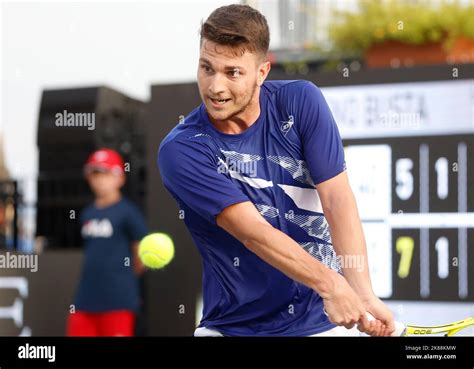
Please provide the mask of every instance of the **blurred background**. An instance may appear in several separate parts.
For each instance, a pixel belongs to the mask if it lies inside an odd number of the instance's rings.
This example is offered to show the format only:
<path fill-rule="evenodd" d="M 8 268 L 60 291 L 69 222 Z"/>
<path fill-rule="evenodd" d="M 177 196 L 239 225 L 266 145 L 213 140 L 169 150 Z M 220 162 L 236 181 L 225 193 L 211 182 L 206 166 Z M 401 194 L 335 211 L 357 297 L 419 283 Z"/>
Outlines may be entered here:
<path fill-rule="evenodd" d="M 66 321 L 79 276 L 83 252 L 77 214 L 93 198 L 82 176 L 82 166 L 91 150 L 106 146 L 118 150 L 130 166 L 125 193 L 141 207 L 151 230 L 169 233 L 176 245 L 175 260 L 163 270 L 146 273 L 141 282 L 143 304 L 136 335 L 170 336 L 191 335 L 201 315 L 201 262 L 173 200 L 163 188 L 156 165 L 157 147 L 169 130 L 200 103 L 196 82 L 200 23 L 216 8 L 236 1 L 168 1 L 25 2 L 2 2 L 0 8 L 1 31 L 0 162 L 0 252 L 38 255 L 38 271 L 7 267 L 0 268 L 0 335 L 64 335 Z M 271 79 L 307 79 L 321 87 L 337 122 L 344 142 L 350 180 L 357 199 L 367 241 L 372 280 L 376 294 L 388 302 L 398 320 L 418 325 L 443 324 L 474 315 L 474 1 L 257 0 L 241 2 L 259 9 L 267 18 L 271 33 Z M 54 116 L 64 111 L 95 114 L 95 127 L 57 127 Z"/>

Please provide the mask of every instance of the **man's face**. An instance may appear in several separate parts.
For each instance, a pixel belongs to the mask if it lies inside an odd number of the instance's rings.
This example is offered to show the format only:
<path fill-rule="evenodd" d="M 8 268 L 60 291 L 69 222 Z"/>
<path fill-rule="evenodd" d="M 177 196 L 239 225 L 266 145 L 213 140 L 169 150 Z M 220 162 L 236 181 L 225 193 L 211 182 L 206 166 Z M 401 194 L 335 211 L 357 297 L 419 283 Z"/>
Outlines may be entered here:
<path fill-rule="evenodd" d="M 235 50 L 228 46 L 219 45 L 211 41 L 204 39 L 201 46 L 199 63 L 197 76 L 199 89 L 202 100 L 212 121 L 226 121 L 236 117 L 241 117 L 251 109 L 258 108 L 259 101 L 256 92 L 258 87 L 262 85 L 269 70 L 269 62 L 265 63 L 257 54 L 246 51 L 243 55 L 236 55 Z"/>

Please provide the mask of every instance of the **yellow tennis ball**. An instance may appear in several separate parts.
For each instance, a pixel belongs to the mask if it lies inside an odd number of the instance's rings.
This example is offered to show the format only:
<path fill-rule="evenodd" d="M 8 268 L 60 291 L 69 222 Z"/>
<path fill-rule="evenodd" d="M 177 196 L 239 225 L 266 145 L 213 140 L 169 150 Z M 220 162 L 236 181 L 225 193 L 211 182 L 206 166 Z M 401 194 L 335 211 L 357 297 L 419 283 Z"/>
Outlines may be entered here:
<path fill-rule="evenodd" d="M 170 236 L 164 233 L 153 233 L 145 237 L 140 241 L 138 253 L 140 258 L 144 265 L 152 269 L 160 269 L 167 265 L 174 257 L 174 244 Z"/>

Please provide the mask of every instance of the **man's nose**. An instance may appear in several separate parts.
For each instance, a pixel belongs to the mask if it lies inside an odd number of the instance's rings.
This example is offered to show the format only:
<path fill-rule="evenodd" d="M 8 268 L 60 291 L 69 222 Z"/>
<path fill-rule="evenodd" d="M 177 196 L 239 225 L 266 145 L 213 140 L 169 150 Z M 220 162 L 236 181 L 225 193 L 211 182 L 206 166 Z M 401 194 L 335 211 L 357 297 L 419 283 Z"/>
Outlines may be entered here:
<path fill-rule="evenodd" d="M 209 86 L 209 91 L 212 97 L 217 97 L 225 92 L 225 77 L 223 76 L 219 73 L 215 73 L 214 75 Z"/>

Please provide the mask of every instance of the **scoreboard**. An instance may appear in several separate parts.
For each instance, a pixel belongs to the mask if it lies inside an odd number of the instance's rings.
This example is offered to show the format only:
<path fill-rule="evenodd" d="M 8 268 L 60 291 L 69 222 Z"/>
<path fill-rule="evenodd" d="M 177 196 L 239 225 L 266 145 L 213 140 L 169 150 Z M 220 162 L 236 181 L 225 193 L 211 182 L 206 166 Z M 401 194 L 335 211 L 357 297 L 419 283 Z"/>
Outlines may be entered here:
<path fill-rule="evenodd" d="M 448 81 L 396 83 L 321 88 L 332 111 L 344 142 L 348 176 L 357 201 L 368 249 L 370 274 L 375 292 L 381 298 L 398 300 L 457 301 L 474 301 L 474 80 L 452 80 Z"/>

